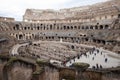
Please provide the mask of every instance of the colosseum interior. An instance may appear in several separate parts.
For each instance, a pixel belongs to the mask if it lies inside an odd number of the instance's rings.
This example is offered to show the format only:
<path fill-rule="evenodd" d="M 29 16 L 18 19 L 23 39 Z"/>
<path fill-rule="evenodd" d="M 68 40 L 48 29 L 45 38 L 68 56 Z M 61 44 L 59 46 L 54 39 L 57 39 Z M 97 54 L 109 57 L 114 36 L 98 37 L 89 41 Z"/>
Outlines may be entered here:
<path fill-rule="evenodd" d="M 23 21 L 17 21 L 13 18 L 4 17 L 0 17 L 0 80 L 120 80 L 120 0 L 110 0 L 105 2 L 104 2 L 86 6 L 76 7 L 57 10 L 48 9 L 44 10 L 34 9 L 26 9 L 25 13 L 23 16 Z M 99 60 L 104 61 L 99 63 Z"/>

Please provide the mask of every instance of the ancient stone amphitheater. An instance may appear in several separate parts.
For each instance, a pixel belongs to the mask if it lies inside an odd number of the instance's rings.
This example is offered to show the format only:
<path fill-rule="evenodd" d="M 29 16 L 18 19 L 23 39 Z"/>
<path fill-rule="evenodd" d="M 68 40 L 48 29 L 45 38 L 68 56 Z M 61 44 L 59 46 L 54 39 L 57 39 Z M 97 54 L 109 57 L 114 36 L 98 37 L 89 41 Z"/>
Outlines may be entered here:
<path fill-rule="evenodd" d="M 98 70 L 89 69 L 83 73 L 83 75 L 79 78 L 81 79 L 76 79 L 76 73 L 74 68 L 67 67 L 66 68 L 65 63 L 71 59 L 73 59 L 77 56 L 84 54 L 88 51 L 92 51 L 95 47 L 100 48 L 114 52 L 117 54 L 120 54 L 120 0 L 110 0 L 108 1 L 91 5 L 71 8 L 57 10 L 45 9 L 47 10 L 31 9 L 27 9 L 23 17 L 23 21 L 15 21 L 14 18 L 0 17 L 0 72 L 0 80 L 119 80 L 120 78 L 120 69 L 118 65 L 117 68 L 102 69 Z M 59 64 L 54 65 L 50 63 L 47 62 L 51 60 L 51 59 L 61 61 L 63 65 L 57 65 Z M 5 55 L 4 54 L 4 53 L 9 53 Z M 47 60 L 48 61 L 43 61 L 43 60 Z M 80 71 L 77 68 L 78 72 Z"/>

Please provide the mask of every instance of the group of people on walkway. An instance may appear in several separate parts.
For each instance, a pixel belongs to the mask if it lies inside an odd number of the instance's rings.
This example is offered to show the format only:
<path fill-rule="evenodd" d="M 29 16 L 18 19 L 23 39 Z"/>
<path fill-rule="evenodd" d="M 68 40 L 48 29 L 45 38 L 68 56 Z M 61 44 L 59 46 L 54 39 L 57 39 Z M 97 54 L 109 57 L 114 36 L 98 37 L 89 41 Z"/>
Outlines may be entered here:
<path fill-rule="evenodd" d="M 94 47 L 94 49 L 93 47 L 91 51 L 88 52 L 90 53 L 83 53 L 76 55 L 78 56 L 74 56 L 74 57 L 69 59 L 66 63 L 69 62 L 71 64 L 77 61 L 75 60 L 78 59 L 79 59 L 84 56 L 88 59 L 91 59 L 92 56 L 92 60 L 94 63 L 96 56 L 97 58 L 97 55 L 103 56 L 104 58 L 104 62 L 107 63 L 108 62 L 108 58 L 106 56 L 103 52 L 102 50 L 101 52 L 101 50 Z M 102 69 L 103 67 L 103 66 L 100 62 L 99 64 L 99 60 L 95 65 L 92 66 L 93 69 Z M 89 63 L 90 65 L 92 64 L 90 63 Z"/>

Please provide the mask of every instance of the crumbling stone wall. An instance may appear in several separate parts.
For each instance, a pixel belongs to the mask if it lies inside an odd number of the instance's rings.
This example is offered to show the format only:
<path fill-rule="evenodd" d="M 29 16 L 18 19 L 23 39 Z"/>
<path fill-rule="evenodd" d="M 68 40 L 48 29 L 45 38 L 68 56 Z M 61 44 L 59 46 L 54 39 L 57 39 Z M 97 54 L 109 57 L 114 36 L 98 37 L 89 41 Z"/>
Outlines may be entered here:
<path fill-rule="evenodd" d="M 66 80 L 75 80 L 76 75 L 75 77 L 76 74 L 74 69 L 70 69 L 64 68 L 62 69 L 61 67 L 60 71 L 59 75 L 60 73 L 60 79 L 59 80 L 65 79 Z"/>
<path fill-rule="evenodd" d="M 7 63 L 7 59 L 4 58 L 0 58 L 0 80 L 3 80 L 3 69 L 6 63 Z"/>
<path fill-rule="evenodd" d="M 120 78 L 120 71 L 112 71 L 114 72 L 110 71 L 112 72 L 103 73 L 102 76 L 102 80 L 119 80 Z"/>
<path fill-rule="evenodd" d="M 11 68 L 7 70 L 8 77 L 7 75 L 8 79 L 9 80 L 31 80 L 32 78 L 32 73 L 33 71 L 31 65 L 27 65 L 23 63 L 21 65 L 21 61 L 19 64 L 19 62 L 15 62 L 17 63 L 13 63 L 15 64 L 11 67 L 7 67 L 9 68 Z"/>

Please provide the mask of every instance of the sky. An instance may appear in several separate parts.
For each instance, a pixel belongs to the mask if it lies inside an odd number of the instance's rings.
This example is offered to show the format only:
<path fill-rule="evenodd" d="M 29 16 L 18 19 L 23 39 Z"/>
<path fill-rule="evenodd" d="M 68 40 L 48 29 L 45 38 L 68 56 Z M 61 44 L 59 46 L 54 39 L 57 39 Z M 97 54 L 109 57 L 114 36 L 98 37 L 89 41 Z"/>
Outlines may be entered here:
<path fill-rule="evenodd" d="M 22 21 L 22 18 L 25 12 L 25 10 L 29 8 L 30 9 L 53 9 L 57 10 L 65 8 L 77 7 L 87 5 L 95 4 L 95 3 L 107 1 L 108 0 L 0 0 L 0 16 L 7 17 L 12 17 L 16 19 L 18 21 Z"/>

